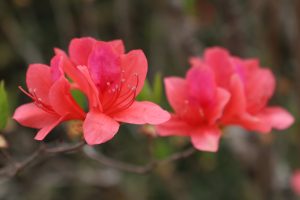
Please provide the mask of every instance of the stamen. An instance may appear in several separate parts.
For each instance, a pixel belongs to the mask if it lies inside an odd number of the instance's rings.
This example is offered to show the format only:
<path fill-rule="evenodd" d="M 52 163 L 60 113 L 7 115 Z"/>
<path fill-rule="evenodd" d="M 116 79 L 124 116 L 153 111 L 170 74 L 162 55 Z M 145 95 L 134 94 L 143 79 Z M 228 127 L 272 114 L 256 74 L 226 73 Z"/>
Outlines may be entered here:
<path fill-rule="evenodd" d="M 28 93 L 26 90 L 25 90 L 20 86 L 17 87 L 22 91 L 22 92 L 33 100 L 34 100 L 34 96 L 32 95 L 30 91 L 32 90 L 30 88 Z M 29 94 L 29 92 L 30 92 L 30 93 Z"/>
<path fill-rule="evenodd" d="M 134 86 L 127 84 L 127 88 L 128 88 L 127 92 L 126 92 L 120 96 L 122 89 L 123 88 L 122 79 L 121 80 L 121 85 L 117 95 L 114 98 L 109 105 L 106 105 L 105 108 L 107 108 L 108 114 L 121 111 L 126 109 L 128 108 L 134 103 L 136 95 L 137 89 L 137 87 L 139 83 L 139 78 L 137 73 L 135 73 L 133 74 L 136 81 Z M 110 109 L 112 105 L 114 109 Z M 130 99 L 130 101 L 128 101 L 126 100 Z M 123 103 L 125 102 L 126 104 Z M 123 104 L 125 105 L 122 105 Z"/>
<path fill-rule="evenodd" d="M 25 90 L 20 86 L 18 88 L 26 95 L 31 98 L 34 102 L 35 105 L 44 111 L 51 114 L 56 114 L 56 113 L 52 108 L 52 107 L 48 105 L 43 102 L 42 103 L 42 98 L 37 97 L 36 92 L 38 90 L 30 88 L 29 87 L 29 92 L 28 92 Z"/>

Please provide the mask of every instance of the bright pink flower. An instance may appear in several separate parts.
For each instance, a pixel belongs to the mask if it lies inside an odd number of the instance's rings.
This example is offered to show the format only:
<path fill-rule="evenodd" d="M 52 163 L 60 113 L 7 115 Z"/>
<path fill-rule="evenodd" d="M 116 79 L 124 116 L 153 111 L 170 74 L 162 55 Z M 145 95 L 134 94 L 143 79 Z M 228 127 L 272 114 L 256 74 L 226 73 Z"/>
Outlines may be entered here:
<path fill-rule="evenodd" d="M 274 106 L 270 107 L 266 105 L 274 93 L 275 89 L 275 77 L 269 69 L 261 68 L 257 59 L 246 59 L 244 60 L 230 55 L 226 49 L 216 47 L 215 48 L 211 48 L 205 51 L 204 60 L 202 60 L 214 70 L 216 77 L 217 84 L 223 88 L 230 92 L 231 96 L 230 100 L 224 111 L 224 115 L 221 120 L 223 124 L 235 124 L 240 125 L 249 130 L 257 131 L 263 133 L 268 133 L 273 128 L 280 130 L 286 129 L 294 122 L 294 118 L 284 109 L 280 107 Z M 195 65 L 196 60 L 192 61 Z"/>
<path fill-rule="evenodd" d="M 300 195 L 300 170 L 298 170 L 294 172 L 291 178 L 290 183 L 291 187 L 296 194 L 299 195 Z"/>
<path fill-rule="evenodd" d="M 69 59 L 63 51 L 56 49 L 56 54 L 65 57 L 63 68 L 66 73 L 73 81 L 73 85 L 85 93 L 89 102 L 89 110 L 83 124 L 84 137 L 88 144 L 98 144 L 103 143 L 111 139 L 117 132 L 119 128 L 119 122 L 123 122 L 137 124 L 159 124 L 167 121 L 170 117 L 169 113 L 163 110 L 157 105 L 148 101 L 139 102 L 135 101 L 135 98 L 142 88 L 146 77 L 147 69 L 147 60 L 144 54 L 141 50 L 133 50 L 125 54 L 124 46 L 121 40 L 117 40 L 109 42 L 98 41 L 92 38 L 86 37 L 72 40 L 69 47 Z"/>
<path fill-rule="evenodd" d="M 64 76 L 61 67 L 64 58 L 61 56 L 55 56 L 51 61 L 51 67 L 41 64 L 33 64 L 29 66 L 27 73 L 26 80 L 28 92 L 21 88 L 20 89 L 32 99 L 34 103 L 27 103 L 17 108 L 13 116 L 14 119 L 24 126 L 40 129 L 35 138 L 38 140 L 43 140 L 50 131 L 61 122 L 72 119 L 77 119 L 82 120 L 85 118 L 85 114 L 72 97 L 70 91 L 70 84 Z"/>
<path fill-rule="evenodd" d="M 225 49 L 219 48 L 210 48 L 205 51 L 204 59 L 195 58 L 191 58 L 191 62 L 192 68 L 188 71 L 185 79 L 174 77 L 166 78 L 165 83 L 166 91 L 168 100 L 175 112 L 169 121 L 157 127 L 159 134 L 163 136 L 173 135 L 190 136 L 193 144 L 198 150 L 213 151 L 217 151 L 220 135 L 221 135 L 220 126 L 233 124 L 240 125 L 249 130 L 255 130 L 261 132 L 269 132 L 273 128 L 280 129 L 284 129 L 290 126 L 294 120 L 292 116 L 286 111 L 279 107 L 266 107 L 269 99 L 273 95 L 275 86 L 275 79 L 269 69 L 261 69 L 257 60 L 243 60 L 239 58 L 231 56 Z"/>
<path fill-rule="evenodd" d="M 197 67 L 191 68 L 188 72 L 185 79 L 174 77 L 166 78 L 165 82 L 167 97 L 175 112 L 169 121 L 157 127 L 160 134 L 164 136 L 171 135 L 175 135 L 190 136 L 193 144 L 198 150 L 213 151 L 217 151 L 220 135 L 221 137 L 221 132 L 217 124 L 217 120 L 221 117 L 225 106 L 229 100 L 230 96 L 229 92 L 221 88 L 216 85 L 215 77 L 213 71 L 206 65 L 202 64 Z"/>

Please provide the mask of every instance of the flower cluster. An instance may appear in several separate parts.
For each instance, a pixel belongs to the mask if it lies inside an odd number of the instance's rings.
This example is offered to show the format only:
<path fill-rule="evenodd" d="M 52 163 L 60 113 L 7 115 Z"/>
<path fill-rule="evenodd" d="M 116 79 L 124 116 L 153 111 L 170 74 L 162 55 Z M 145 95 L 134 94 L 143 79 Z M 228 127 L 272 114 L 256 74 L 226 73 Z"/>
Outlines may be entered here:
<path fill-rule="evenodd" d="M 217 151 L 221 134 L 221 127 L 229 125 L 239 125 L 249 130 L 267 133 L 273 128 L 281 130 L 287 128 L 293 123 L 294 119 L 287 111 L 279 107 L 270 107 L 266 105 L 274 92 L 275 86 L 275 80 L 271 71 L 260 67 L 258 60 L 254 59 L 245 60 L 231 55 L 223 48 L 210 48 L 205 51 L 203 58 L 191 58 L 190 62 L 192 66 L 188 71 L 185 79 L 177 77 L 165 78 L 165 84 L 167 97 L 174 111 L 171 115 L 155 104 L 147 101 L 135 101 L 136 97 L 143 87 L 147 71 L 147 60 L 142 50 L 132 50 L 126 54 L 122 40 L 117 40 L 106 42 L 86 37 L 73 39 L 70 44 L 68 54 L 59 49 L 55 49 L 55 55 L 51 60 L 50 66 L 42 64 L 33 64 L 29 66 L 26 79 L 28 91 L 19 87 L 34 102 L 23 105 L 16 109 L 13 118 L 22 125 L 39 129 L 35 139 L 43 140 L 52 129 L 62 122 L 70 120 L 83 120 L 83 134 L 86 141 L 90 145 L 103 143 L 111 139 L 118 131 L 120 122 L 136 124 L 155 124 L 159 135 L 164 136 L 174 135 L 189 136 L 195 148 L 206 151 Z M 88 103 L 88 111 L 84 111 L 77 103 L 71 94 L 71 90 L 79 90 L 85 95 Z"/>
<path fill-rule="evenodd" d="M 182 136 L 189 136 L 195 148 L 201 150 L 214 152 L 218 150 L 221 128 L 227 125 L 239 125 L 249 130 L 257 131 L 263 133 L 268 133 L 273 128 L 280 130 L 287 128 L 294 122 L 294 118 L 285 110 L 279 107 L 270 107 L 266 105 L 274 92 L 275 86 L 275 78 L 269 69 L 261 68 L 258 60 L 254 59 L 243 59 L 230 55 L 228 51 L 222 48 L 216 47 L 206 49 L 203 58 L 190 58 L 191 67 L 188 71 L 185 79 L 177 77 L 171 77 L 165 78 L 165 87 L 168 100 L 175 112 L 169 121 L 156 127 L 161 136 L 177 135 Z"/>
<path fill-rule="evenodd" d="M 87 37 L 74 39 L 70 42 L 68 55 L 60 49 L 55 49 L 55 56 L 53 57 L 49 66 L 41 64 L 31 64 L 27 72 L 26 80 L 28 91 L 19 88 L 34 101 L 16 108 L 13 118 L 22 125 L 29 127 L 40 129 L 34 139 L 43 140 L 52 129 L 63 121 L 72 120 L 82 120 L 84 137 L 87 143 L 91 145 L 103 143 L 111 139 L 117 132 L 119 128 L 119 122 L 123 122 L 137 124 L 159 124 L 168 120 L 171 116 L 156 104 L 146 101 L 141 102 L 135 101 L 135 98 L 142 88 L 146 77 L 147 69 L 147 60 L 144 54 L 141 50 L 135 50 L 125 53 L 124 46 L 121 40 L 109 41 L 111 42 L 98 41 L 92 38 Z M 75 89 L 80 91 L 86 95 L 89 109 L 87 113 L 81 108 L 73 98 L 70 91 Z"/>

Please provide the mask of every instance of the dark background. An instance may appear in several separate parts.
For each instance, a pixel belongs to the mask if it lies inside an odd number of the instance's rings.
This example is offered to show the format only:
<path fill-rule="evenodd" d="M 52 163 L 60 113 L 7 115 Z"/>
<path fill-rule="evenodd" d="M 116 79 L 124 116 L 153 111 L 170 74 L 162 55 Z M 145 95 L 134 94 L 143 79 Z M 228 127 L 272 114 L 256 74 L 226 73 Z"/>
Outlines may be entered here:
<path fill-rule="evenodd" d="M 97 0 L 0 0 L 0 80 L 4 80 L 9 94 L 11 114 L 18 105 L 30 100 L 17 89 L 18 85 L 25 86 L 24 80 L 27 67 L 29 63 L 48 63 L 53 55 L 53 48 L 58 47 L 67 50 L 68 43 L 74 37 L 91 36 L 101 40 L 123 39 L 128 50 L 141 48 L 145 53 L 149 62 L 148 78 L 151 84 L 157 72 L 165 76 L 175 75 L 183 76 L 188 67 L 188 58 L 192 55 L 201 55 L 206 47 L 218 45 L 229 49 L 231 53 L 245 58 L 256 57 L 260 59 L 262 64 L 272 69 L 277 79 L 277 90 L 270 103 L 280 105 L 288 109 L 296 117 L 296 123 L 286 131 L 275 131 L 268 135 L 246 132 L 238 128 L 227 128 L 224 133 L 218 153 L 199 152 L 186 159 L 160 166 L 146 175 L 139 175 L 108 168 L 86 158 L 80 153 L 58 155 L 41 159 L 33 166 L 27 168 L 18 175 L 10 179 L 0 177 L 0 199 L 9 200 L 64 200 L 68 199 L 77 200 L 101 199 L 106 200 L 217 200 L 265 200 L 298 199 L 290 188 L 289 179 L 295 169 L 300 168 L 300 139 L 298 119 L 300 106 L 300 0 L 294 0 Z M 121 130 L 113 140 L 96 148 L 115 158 L 137 164 L 143 164 L 149 160 L 148 147 L 149 139 L 140 131 L 140 127 L 123 124 Z M 11 120 L 6 129 L 2 132 L 9 146 L 5 151 L 13 155 L 14 159 L 21 160 L 37 148 L 39 142 L 33 140 L 35 130 L 21 127 Z M 151 141 L 154 156 L 161 159 L 171 153 L 187 148 L 189 141 L 181 138 L 158 138 Z M 45 142 L 50 143 L 72 140 L 73 136 L 65 134 L 68 130 L 68 124 L 64 124 L 53 131 Z M 169 108 L 165 100 L 159 102 L 163 108 Z M 7 162 L 2 156 L 0 160 L 2 166 L 6 166 Z"/>

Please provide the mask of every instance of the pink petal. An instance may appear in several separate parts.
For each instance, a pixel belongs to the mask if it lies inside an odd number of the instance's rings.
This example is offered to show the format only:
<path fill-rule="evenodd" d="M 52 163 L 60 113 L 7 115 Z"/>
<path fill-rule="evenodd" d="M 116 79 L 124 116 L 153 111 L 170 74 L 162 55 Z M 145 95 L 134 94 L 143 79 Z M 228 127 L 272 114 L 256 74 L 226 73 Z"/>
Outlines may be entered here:
<path fill-rule="evenodd" d="M 36 97 L 40 98 L 44 101 L 42 102 L 48 103 L 48 95 L 52 82 L 50 69 L 51 68 L 46 65 L 40 64 L 31 64 L 27 70 L 26 79 L 28 90 L 36 95 Z"/>
<path fill-rule="evenodd" d="M 136 90 L 136 94 L 140 94 L 139 93 L 143 87 L 147 72 L 148 68 L 148 65 L 147 60 L 142 50 L 133 50 L 128 53 L 124 55 L 121 56 L 121 64 L 124 78 L 125 82 L 124 84 L 132 86 L 132 87 L 137 86 Z"/>
<path fill-rule="evenodd" d="M 125 48 L 122 40 L 112 40 L 114 41 L 110 41 L 108 42 L 118 54 L 124 54 L 125 52 Z"/>
<path fill-rule="evenodd" d="M 206 50 L 204 56 L 205 63 L 213 69 L 215 74 L 216 80 L 219 86 L 226 88 L 228 87 L 231 75 L 234 73 L 234 69 L 230 60 L 230 56 L 229 52 L 225 49 L 220 47 L 214 47 Z"/>
<path fill-rule="evenodd" d="M 250 131 L 256 131 L 262 133 L 269 133 L 271 130 L 271 124 L 259 117 L 254 115 L 252 115 L 248 113 L 245 113 L 241 116 L 240 116 L 239 120 L 236 121 L 237 124 Z"/>
<path fill-rule="evenodd" d="M 185 121 L 181 119 L 177 116 L 173 115 L 171 115 L 171 119 L 166 122 L 156 126 L 156 129 L 159 135 L 162 136 L 169 136 L 173 135 L 178 136 L 187 136 L 190 131 L 191 131 L 192 127 L 185 122 Z"/>
<path fill-rule="evenodd" d="M 244 60 L 244 64 L 248 72 L 249 71 L 254 71 L 259 69 L 260 67 L 259 60 L 254 58 L 255 59 L 246 59 Z"/>
<path fill-rule="evenodd" d="M 58 55 L 63 56 L 63 62 L 62 66 L 63 70 L 74 82 L 79 89 L 88 96 L 89 102 L 90 107 L 95 107 L 99 104 L 98 95 L 98 90 L 92 80 L 86 66 L 79 66 L 77 67 L 72 64 L 66 55 L 62 50 L 56 48 L 54 52 Z"/>
<path fill-rule="evenodd" d="M 85 115 L 82 109 L 80 108 L 71 95 L 70 90 L 70 85 L 68 81 L 63 77 L 62 77 L 58 80 L 57 80 L 51 88 L 49 93 L 49 97 L 51 105 L 56 112 L 62 116 L 68 116 L 68 118 L 75 119 L 83 119 Z"/>
<path fill-rule="evenodd" d="M 87 143 L 90 145 L 100 144 L 112 139 L 117 132 L 119 128 L 119 123 L 115 121 L 115 120 L 104 114 L 99 112 L 92 111 L 87 114 L 87 115 L 85 120 L 83 124 L 84 137 Z"/>
<path fill-rule="evenodd" d="M 279 107 L 268 107 L 264 109 L 263 109 L 261 113 L 258 114 L 259 119 L 260 118 L 267 123 L 269 123 L 271 127 L 276 128 L 274 129 L 282 130 L 286 129 L 291 126 L 294 122 L 295 120 L 293 116 L 288 112 L 284 109 Z"/>
<path fill-rule="evenodd" d="M 189 58 L 189 62 L 192 68 L 193 67 L 198 67 L 204 64 L 203 62 L 204 61 L 197 57 L 191 57 Z"/>
<path fill-rule="evenodd" d="M 189 70 L 186 75 L 187 87 L 189 94 L 189 100 L 205 109 L 212 105 L 215 101 L 216 91 L 216 84 L 213 73 L 209 67 L 205 65 L 199 65 L 198 67 L 194 67 Z"/>
<path fill-rule="evenodd" d="M 192 143 L 196 149 L 203 151 L 217 152 L 219 145 L 219 140 L 221 136 L 221 132 L 219 128 L 215 127 L 204 127 L 200 128 L 191 132 L 191 139 Z"/>
<path fill-rule="evenodd" d="M 13 117 L 17 122 L 24 126 L 30 127 L 33 128 L 42 128 L 56 121 L 59 117 L 58 115 L 48 113 L 43 110 L 39 108 L 33 103 L 29 103 L 21 106 L 16 109 L 14 114 Z"/>
<path fill-rule="evenodd" d="M 52 123 L 44 127 L 40 130 L 38 132 L 35 137 L 36 140 L 42 140 L 48 135 L 50 131 L 54 128 L 60 123 L 64 120 L 64 117 L 61 117 Z"/>
<path fill-rule="evenodd" d="M 59 55 L 55 55 L 51 60 L 51 65 L 50 63 L 51 68 L 50 69 L 52 80 L 53 81 L 55 81 L 59 79 L 63 74 L 62 68 L 63 62 L 63 56 Z"/>
<path fill-rule="evenodd" d="M 207 114 L 207 118 L 209 119 L 209 123 L 212 124 L 216 123 L 217 120 L 221 118 L 224 112 L 224 109 L 227 104 L 229 101 L 231 95 L 230 94 L 228 91 L 221 88 L 217 88 L 216 103 L 212 109 L 211 109 L 210 113 Z"/>
<path fill-rule="evenodd" d="M 99 92 L 95 84 L 92 79 L 90 74 L 86 66 L 78 66 L 78 69 L 83 76 L 88 85 L 86 89 L 83 91 L 87 96 L 89 101 L 89 105 L 90 109 L 96 109 L 96 108 L 100 110 L 101 111 L 103 110 L 102 105 L 99 99 Z"/>
<path fill-rule="evenodd" d="M 247 104 L 246 99 L 244 88 L 244 86 L 240 77 L 238 74 L 234 74 L 231 78 L 229 89 L 230 94 L 231 92 L 231 97 L 227 105 L 226 105 L 222 119 L 222 123 L 225 124 L 234 124 L 239 125 L 247 129 L 247 130 L 256 131 L 260 132 L 265 133 L 269 132 L 271 129 L 270 125 L 267 123 L 265 123 L 258 117 L 257 116 L 247 112 L 246 107 Z"/>
<path fill-rule="evenodd" d="M 224 113 L 223 119 L 221 120 L 225 123 L 228 123 L 236 121 L 238 116 L 243 115 L 246 111 L 246 102 L 244 90 L 244 86 L 240 78 L 237 74 L 236 74 L 231 77 L 230 82 L 229 91 L 231 95 L 231 97 L 228 103 L 225 108 Z"/>
<path fill-rule="evenodd" d="M 186 107 L 187 95 L 187 89 L 186 82 L 184 79 L 175 77 L 170 77 L 164 79 L 166 93 L 168 100 L 169 103 L 177 114 L 182 112 L 184 107 Z"/>
<path fill-rule="evenodd" d="M 247 72 L 245 88 L 245 92 L 247 99 L 247 111 L 253 114 L 255 114 L 261 110 L 267 103 L 273 94 L 275 89 L 275 80 L 274 76 L 270 70 L 268 69 L 258 69 L 257 67 L 257 70 L 252 70 Z"/>
<path fill-rule="evenodd" d="M 102 92 L 103 91 L 108 87 L 107 82 L 111 85 L 119 83 L 121 78 L 121 69 L 119 56 L 109 44 L 105 42 L 97 42 L 94 46 L 94 47 L 89 56 L 87 65 L 93 81 L 95 82 L 96 86 L 101 88 Z"/>
<path fill-rule="evenodd" d="M 76 38 L 71 41 L 69 47 L 69 54 L 72 61 L 77 65 L 87 65 L 87 63 L 88 57 L 91 52 L 93 47 L 96 42 L 96 40 L 90 37 L 83 37 L 81 38 Z"/>
<path fill-rule="evenodd" d="M 147 124 L 145 123 L 152 124 L 160 124 L 169 120 L 170 116 L 170 114 L 157 105 L 151 102 L 144 101 L 140 102 L 135 101 L 129 108 L 118 113 L 114 114 L 113 118 L 118 121 L 123 122 L 135 124 Z"/>

